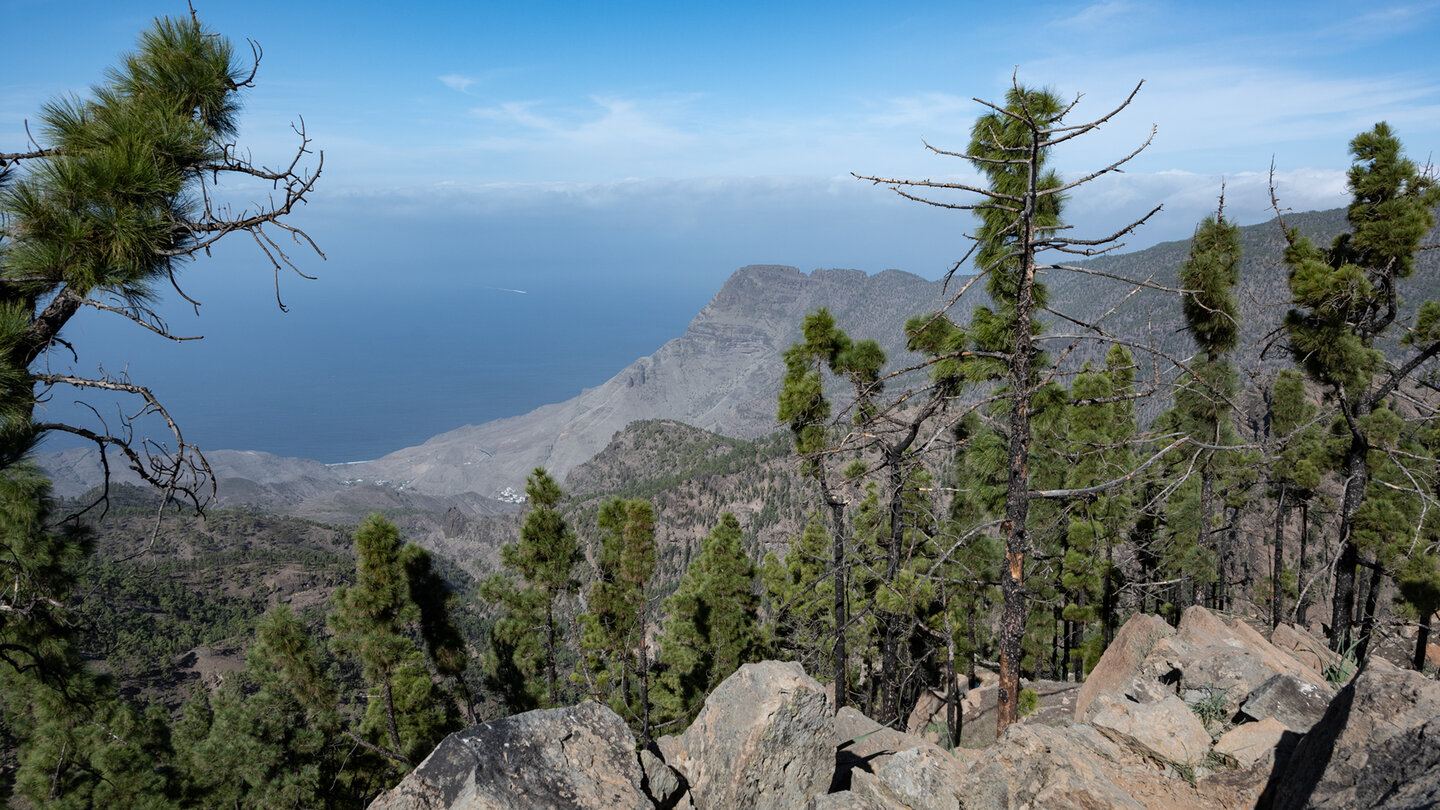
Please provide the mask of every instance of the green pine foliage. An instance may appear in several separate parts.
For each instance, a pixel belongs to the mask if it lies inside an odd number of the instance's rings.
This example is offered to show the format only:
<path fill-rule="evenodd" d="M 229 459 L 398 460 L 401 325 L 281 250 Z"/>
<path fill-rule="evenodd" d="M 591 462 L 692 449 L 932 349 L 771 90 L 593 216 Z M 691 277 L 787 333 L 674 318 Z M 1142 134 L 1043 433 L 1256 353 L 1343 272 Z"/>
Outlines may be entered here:
<path fill-rule="evenodd" d="M 654 699 L 663 721 L 676 721 L 676 728 L 687 727 L 700 710 L 705 696 L 746 662 L 761 659 L 767 648 L 758 618 L 759 596 L 754 591 L 756 571 L 742 544 L 742 530 L 736 517 L 728 511 L 702 544 L 701 552 L 692 562 L 675 593 L 665 602 L 665 620 L 659 640 L 661 670 Z"/>
<path fill-rule="evenodd" d="M 834 636 L 833 595 L 836 580 L 831 575 L 831 553 L 830 538 L 822 517 L 813 513 L 800 535 L 791 539 L 783 558 L 774 552 L 768 552 L 759 570 L 774 653 L 782 659 L 799 661 L 811 676 L 826 682 L 835 680 L 828 646 Z"/>
<path fill-rule="evenodd" d="M 337 807 L 355 803 L 382 787 L 373 776 L 385 768 L 344 769 L 344 758 L 355 746 L 345 738 L 336 685 L 327 675 L 320 650 L 306 626 L 283 604 L 268 613 L 257 629 L 255 640 L 248 653 L 246 670 L 231 676 L 213 696 L 202 691 L 187 704 L 174 732 L 177 768 L 183 775 L 185 801 L 198 806 L 240 806 L 252 808 Z"/>
<path fill-rule="evenodd" d="M 421 630 L 425 615 L 411 590 L 410 571 L 426 567 L 415 560 L 427 552 L 402 541 L 398 529 L 379 515 L 372 515 L 362 523 L 356 536 L 357 582 L 334 591 L 328 623 L 333 635 L 331 643 L 337 654 L 353 657 L 359 664 L 365 687 L 359 696 L 363 713 L 356 737 L 406 771 L 418 763 L 445 735 L 459 727 L 460 712 L 457 700 L 436 682 L 426 659 L 436 660 L 436 649 L 423 649 L 414 642 L 414 634 L 426 639 L 447 637 L 450 633 Z M 429 618 L 448 622 L 448 613 Z M 449 653 L 441 650 L 439 658 L 448 660 Z"/>
<path fill-rule="evenodd" d="M 1340 507 L 1340 556 L 1334 570 L 1331 646 L 1339 650 L 1358 640 L 1360 657 L 1367 655 L 1375 600 L 1368 599 L 1358 618 L 1366 629 L 1358 638 L 1354 633 L 1357 590 L 1355 582 L 1362 552 L 1380 553 L 1374 543 L 1362 540 L 1361 510 L 1369 497 L 1384 497 L 1371 482 L 1372 454 L 1385 443 L 1383 434 L 1390 432 L 1393 418 L 1372 419 L 1392 394 L 1423 363 L 1440 353 L 1440 301 L 1420 301 L 1412 320 L 1402 313 L 1400 283 L 1412 275 L 1420 242 L 1435 221 L 1433 208 L 1440 203 L 1440 189 L 1432 176 L 1403 155 L 1401 143 L 1387 124 L 1381 123 L 1350 141 L 1354 162 L 1347 178 L 1353 200 L 1346 211 L 1350 229 L 1323 249 L 1288 228 L 1285 257 L 1294 307 L 1284 318 L 1284 332 L 1296 363 L 1336 401 L 1344 425 L 1336 440 L 1343 446 L 1335 468 L 1346 486 Z M 1409 354 L 1395 365 L 1388 365 L 1377 341 L 1399 329 L 1404 334 L 1399 343 Z M 1382 571 L 1381 559 L 1372 559 L 1372 571 Z"/>
<path fill-rule="evenodd" d="M 597 521 L 601 537 L 594 582 L 589 594 L 588 611 L 580 615 L 581 649 L 584 656 L 586 692 L 595 699 L 605 701 L 633 726 L 644 742 L 649 742 L 652 727 L 650 686 L 652 658 L 645 642 L 648 598 L 647 589 L 655 569 L 657 549 L 654 536 L 655 518 L 653 508 L 647 500 L 616 498 L 602 504 Z"/>
<path fill-rule="evenodd" d="M 1070 507 L 1060 579 L 1065 602 L 1062 612 L 1065 635 L 1061 672 L 1073 658 L 1073 673 L 1078 681 L 1093 667 L 1119 625 L 1117 594 L 1123 583 L 1115 555 L 1131 530 L 1135 504 L 1134 487 L 1122 486 L 1098 491 L 1091 497 L 1080 499 Z M 1130 352 L 1117 344 L 1108 351 L 1104 369 L 1096 370 L 1087 365 L 1073 382 L 1068 432 L 1070 466 L 1066 474 L 1066 486 L 1080 490 L 1123 478 L 1136 465 L 1130 442 L 1137 431 L 1132 396 L 1134 365 Z"/>
<path fill-rule="evenodd" d="M 493 629 L 487 663 L 488 679 L 515 710 L 562 705 L 562 681 L 559 671 L 564 635 L 560 611 L 563 600 L 577 593 L 581 585 L 574 573 L 582 558 L 579 542 L 557 508 L 564 492 L 544 468 L 536 468 L 527 479 L 526 493 L 530 508 L 521 527 L 519 541 L 501 548 L 503 566 L 520 577 L 497 573 L 482 583 L 481 596 L 489 604 L 499 606 L 502 612 Z M 543 674 L 543 685 L 532 679 Z"/>
<path fill-rule="evenodd" d="M 1198 450 L 1184 449 L 1194 460 L 1197 482 L 1184 484 L 1168 526 L 1187 535 L 1175 545 L 1185 551 L 1186 567 L 1214 563 L 1202 580 L 1192 580 L 1196 593 L 1211 607 L 1223 607 L 1228 593 L 1229 554 L 1222 541 L 1224 537 L 1220 507 L 1224 489 L 1235 484 L 1226 477 L 1236 471 L 1239 459 L 1233 451 L 1216 449 L 1239 443 L 1233 428 L 1234 399 L 1239 391 L 1239 378 L 1229 357 L 1239 337 L 1238 306 L 1233 287 L 1238 283 L 1241 252 L 1238 226 L 1223 218 L 1223 209 L 1200 223 L 1191 241 L 1189 254 L 1179 273 L 1179 282 L 1186 291 L 1181 305 L 1196 351 L 1179 381 L 1173 408 L 1174 428 L 1195 441 Z M 1188 602 L 1191 595 L 1181 593 L 1181 600 Z"/>

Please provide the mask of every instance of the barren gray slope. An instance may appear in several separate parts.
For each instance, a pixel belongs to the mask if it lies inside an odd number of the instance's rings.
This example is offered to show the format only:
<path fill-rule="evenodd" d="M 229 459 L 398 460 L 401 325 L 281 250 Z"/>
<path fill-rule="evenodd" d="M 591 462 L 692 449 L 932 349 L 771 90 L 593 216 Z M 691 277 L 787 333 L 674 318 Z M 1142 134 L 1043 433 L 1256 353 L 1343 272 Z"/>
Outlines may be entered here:
<path fill-rule="evenodd" d="M 545 406 L 524 415 L 460 428 L 370 462 L 347 466 L 347 477 L 386 479 L 427 494 L 442 496 L 466 492 L 494 495 L 506 487 L 521 487 L 529 470 L 542 465 L 558 478 L 601 451 L 616 432 L 637 419 L 671 419 L 736 437 L 754 437 L 776 430 L 776 400 L 783 371 L 783 352 L 798 339 L 802 317 L 820 306 L 828 306 L 851 335 L 875 337 L 890 351 L 901 347 L 904 319 L 937 306 L 941 284 L 892 269 L 872 276 L 853 270 L 817 270 L 807 275 L 792 267 L 752 266 L 737 271 L 692 322 L 683 337 L 668 342 L 653 355 L 638 360 L 609 381 L 563 403 Z"/>

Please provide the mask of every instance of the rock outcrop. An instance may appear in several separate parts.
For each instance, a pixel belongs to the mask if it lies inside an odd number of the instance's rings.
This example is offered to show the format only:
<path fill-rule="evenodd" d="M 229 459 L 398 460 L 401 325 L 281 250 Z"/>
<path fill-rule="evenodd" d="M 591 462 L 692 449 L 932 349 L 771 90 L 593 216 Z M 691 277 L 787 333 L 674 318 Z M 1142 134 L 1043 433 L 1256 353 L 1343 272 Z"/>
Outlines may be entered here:
<path fill-rule="evenodd" d="M 1299 742 L 1275 788 L 1273 810 L 1289 810 L 1293 808 L 1434 807 L 1440 800 L 1440 684 L 1413 671 L 1400 670 L 1376 658 L 1335 697 L 1322 719 Z"/>
<path fill-rule="evenodd" d="M 1440 790 L 1440 682 L 1375 661 L 1329 703 L 1306 735 L 1319 699 L 1330 694 L 1311 681 L 1320 674 L 1304 656 L 1320 661 L 1305 636 L 1281 634 L 1289 653 L 1240 623 L 1194 608 L 1175 632 L 1152 617 L 1137 616 L 1123 628 L 1086 685 L 1080 722 L 1069 716 L 1075 690 L 1055 700 L 1066 716 L 1038 714 L 1013 726 L 986 748 L 946 750 L 922 736 L 884 727 L 850 707 L 835 712 L 825 689 L 794 663 L 749 663 L 715 689 L 691 727 L 638 752 L 622 719 L 598 704 L 518 715 L 452 735 L 406 780 L 371 806 L 380 810 L 625 807 L 688 810 L 715 808 L 800 808 L 804 810 L 1045 810 L 1200 808 L 1204 810 L 1437 806 Z M 1181 696 L 1204 675 L 1228 677 L 1238 709 L 1232 718 L 1203 717 L 1218 704 L 1188 705 Z"/>
<path fill-rule="evenodd" d="M 572 707 L 534 711 L 477 725 L 447 737 L 430 756 L 397 786 L 370 805 L 371 810 L 533 810 L 541 808 L 650 810 L 655 806 L 642 791 L 642 774 L 632 733 L 623 720 L 607 708 L 588 701 Z"/>
<path fill-rule="evenodd" d="M 1139 674 L 1159 641 L 1173 636 L 1175 631 L 1160 617 L 1138 613 L 1124 624 L 1081 687 L 1075 707 L 1075 719 L 1082 722 L 1088 718 L 1090 707 L 1098 696 L 1105 693 L 1125 693 L 1130 689 L 1131 683 Z"/>
<path fill-rule="evenodd" d="M 677 739 L 667 740 L 660 746 L 667 763 L 686 778 L 696 807 L 781 810 L 803 806 L 812 796 L 828 792 L 836 768 L 834 710 L 823 686 L 806 674 L 798 663 L 767 662 L 744 665 L 710 694 L 696 721 Z"/>
<path fill-rule="evenodd" d="M 1099 708 L 1091 720 L 1091 725 L 1113 740 L 1144 756 L 1149 756 L 1166 763 L 1194 766 L 1202 762 L 1211 749 L 1211 739 L 1203 723 L 1189 707 L 1173 694 L 1155 702 L 1141 703 L 1123 699 L 1117 701 L 1103 694 L 1097 704 Z"/>

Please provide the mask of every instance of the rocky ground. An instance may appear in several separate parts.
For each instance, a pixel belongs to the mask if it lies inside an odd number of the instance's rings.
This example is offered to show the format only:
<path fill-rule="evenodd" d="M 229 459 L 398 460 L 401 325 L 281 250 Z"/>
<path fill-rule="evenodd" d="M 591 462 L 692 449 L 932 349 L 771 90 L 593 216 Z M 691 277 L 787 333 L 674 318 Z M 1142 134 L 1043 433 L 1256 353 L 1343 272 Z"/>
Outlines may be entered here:
<path fill-rule="evenodd" d="M 692 727 L 640 751 L 622 719 L 597 704 L 534 712 L 479 725 L 450 737 L 400 785 L 371 804 L 372 810 L 491 808 L 724 808 L 920 810 L 1143 808 L 1420 808 L 1440 805 L 1440 683 L 1376 659 L 1343 684 L 1335 676 L 1338 660 L 1303 630 L 1284 626 L 1267 639 L 1244 623 L 1192 607 L 1175 629 L 1156 617 L 1139 615 L 1126 624 L 1084 685 L 1054 688 L 1045 713 L 1013 726 L 986 748 L 945 750 L 924 734 L 931 717 L 922 699 L 905 732 L 880 726 L 849 707 L 836 712 L 824 688 L 793 662 L 748 664 L 714 691 Z M 984 684 L 965 697 L 977 727 L 986 710 Z"/>

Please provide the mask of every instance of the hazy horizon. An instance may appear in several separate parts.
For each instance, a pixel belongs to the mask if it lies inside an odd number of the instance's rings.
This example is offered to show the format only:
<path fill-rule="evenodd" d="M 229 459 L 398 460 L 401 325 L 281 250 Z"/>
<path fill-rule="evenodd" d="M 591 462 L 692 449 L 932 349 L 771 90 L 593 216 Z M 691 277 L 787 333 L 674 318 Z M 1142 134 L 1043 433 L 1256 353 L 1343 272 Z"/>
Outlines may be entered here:
<path fill-rule="evenodd" d="M 264 48 L 255 87 L 246 91 L 239 143 L 263 163 L 288 162 L 296 141 L 290 125 L 302 118 L 326 168 L 307 207 L 294 215 L 329 257 L 293 252 L 313 281 L 281 276 L 280 293 L 292 312 L 278 313 L 271 271 L 254 245 L 235 241 L 185 268 L 181 285 L 204 304 L 200 318 L 168 290 L 160 307 L 178 334 L 204 334 L 207 340 L 174 346 L 103 312 L 86 312 L 65 331 L 80 360 L 56 353 L 50 361 L 86 374 L 123 371 L 155 390 L 197 445 L 348 461 L 398 449 L 455 427 L 527 411 L 597 384 L 675 336 L 737 267 L 756 264 L 903 270 L 934 280 L 965 252 L 969 215 L 918 206 L 849 174 L 967 180 L 972 169 L 923 148 L 964 149 L 980 98 L 1000 100 L 1014 78 L 1080 98 L 1075 121 L 1107 113 L 1145 79 L 1134 104 L 1095 134 L 1053 154 L 1057 169 L 1073 178 L 1123 156 L 1157 130 L 1153 145 L 1120 175 L 1109 175 L 1072 198 L 1066 217 L 1079 234 L 1100 235 L 1163 203 L 1165 209 L 1130 240 L 1129 250 L 1188 236 L 1226 186 L 1226 212 L 1245 225 L 1269 219 L 1269 171 L 1286 207 L 1303 211 L 1343 205 L 1348 140 L 1377 121 L 1388 120 L 1422 163 L 1440 141 L 1440 62 L 1430 45 L 1440 28 L 1440 5 L 1327 2 L 1205 5 L 1118 0 L 1035 4 L 1017 26 L 1014 9 L 952 4 L 729 4 L 431 3 L 403 9 L 384 4 L 258 2 L 197 7 L 200 17 L 248 56 L 247 36 Z M 13 31 L 0 92 L 1 152 L 26 148 L 26 127 L 46 101 L 96 84 L 157 14 L 187 14 L 184 3 L 0 0 Z M 268 189 L 236 187 L 233 200 L 262 200 Z"/>

